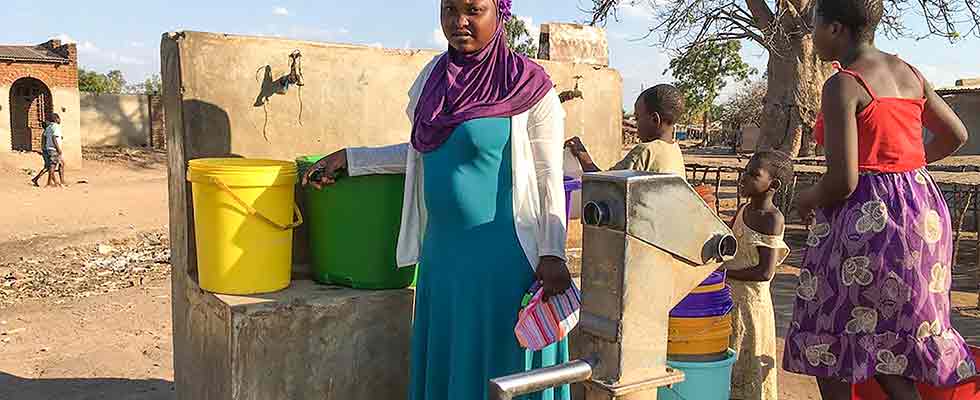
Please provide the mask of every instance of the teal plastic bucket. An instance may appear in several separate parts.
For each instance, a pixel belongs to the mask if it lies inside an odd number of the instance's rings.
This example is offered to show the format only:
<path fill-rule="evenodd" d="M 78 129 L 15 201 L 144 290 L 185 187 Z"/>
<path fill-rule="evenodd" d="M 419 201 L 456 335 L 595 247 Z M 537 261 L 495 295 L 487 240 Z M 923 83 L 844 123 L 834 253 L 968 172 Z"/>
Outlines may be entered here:
<path fill-rule="evenodd" d="M 663 400 L 729 400 L 730 394 L 732 367 L 736 360 L 736 353 L 730 348 L 725 359 L 711 362 L 690 362 L 668 361 L 668 365 L 672 368 L 684 372 L 686 380 L 671 387 L 663 387 L 658 390 L 658 399 Z"/>

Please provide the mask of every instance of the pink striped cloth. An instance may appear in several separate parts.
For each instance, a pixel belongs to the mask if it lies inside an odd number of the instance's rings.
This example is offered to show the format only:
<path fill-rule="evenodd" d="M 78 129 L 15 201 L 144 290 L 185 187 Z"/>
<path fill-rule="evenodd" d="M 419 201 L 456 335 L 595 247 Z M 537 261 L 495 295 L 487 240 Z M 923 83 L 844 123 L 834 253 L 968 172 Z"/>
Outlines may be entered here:
<path fill-rule="evenodd" d="M 547 302 L 542 301 L 543 289 L 537 281 L 528 291 L 530 298 L 525 307 L 520 310 L 517 324 L 515 328 L 515 334 L 521 346 L 531 350 L 538 351 L 565 338 L 572 329 L 578 324 L 581 305 L 579 291 L 573 283 L 566 291 L 559 295 L 551 297 Z"/>

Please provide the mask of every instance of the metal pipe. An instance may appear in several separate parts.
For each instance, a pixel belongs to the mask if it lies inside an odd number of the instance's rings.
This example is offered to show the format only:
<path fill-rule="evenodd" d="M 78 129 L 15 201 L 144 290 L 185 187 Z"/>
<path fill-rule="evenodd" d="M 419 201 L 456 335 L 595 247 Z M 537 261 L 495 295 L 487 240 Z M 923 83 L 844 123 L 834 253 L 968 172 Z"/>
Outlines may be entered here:
<path fill-rule="evenodd" d="M 593 355 L 581 360 L 574 360 L 561 365 L 492 379 L 489 383 L 489 400 L 512 400 L 514 397 L 536 392 L 561 385 L 581 382 L 591 378 L 594 367 L 598 365 L 599 359 Z"/>

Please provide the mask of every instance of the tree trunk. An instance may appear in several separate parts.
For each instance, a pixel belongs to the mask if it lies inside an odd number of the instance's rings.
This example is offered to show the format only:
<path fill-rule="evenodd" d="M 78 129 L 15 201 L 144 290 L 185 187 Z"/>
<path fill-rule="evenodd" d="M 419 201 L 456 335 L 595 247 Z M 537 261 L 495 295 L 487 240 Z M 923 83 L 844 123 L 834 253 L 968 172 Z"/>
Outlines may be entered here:
<path fill-rule="evenodd" d="M 816 148 L 812 133 L 812 128 L 819 110 L 821 89 L 830 71 L 829 65 L 820 61 L 813 47 L 811 35 L 787 37 L 778 48 L 787 49 L 778 53 L 770 52 L 768 67 L 768 89 L 765 101 L 761 133 L 761 148 L 782 150 L 793 156 L 813 156 Z"/>

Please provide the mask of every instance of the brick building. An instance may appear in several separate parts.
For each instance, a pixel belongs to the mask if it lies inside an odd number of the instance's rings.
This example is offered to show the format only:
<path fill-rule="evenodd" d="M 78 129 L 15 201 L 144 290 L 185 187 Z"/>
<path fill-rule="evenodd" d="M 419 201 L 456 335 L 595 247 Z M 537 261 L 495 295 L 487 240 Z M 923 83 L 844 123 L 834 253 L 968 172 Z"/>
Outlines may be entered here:
<path fill-rule="evenodd" d="M 63 44 L 57 40 L 52 40 L 36 46 L 16 46 L 0 45 L 0 158 L 4 153 L 41 151 L 43 123 L 52 111 L 61 115 L 64 139 L 65 162 L 70 169 L 81 165 L 80 108 L 78 85 L 77 50 L 75 44 Z"/>

